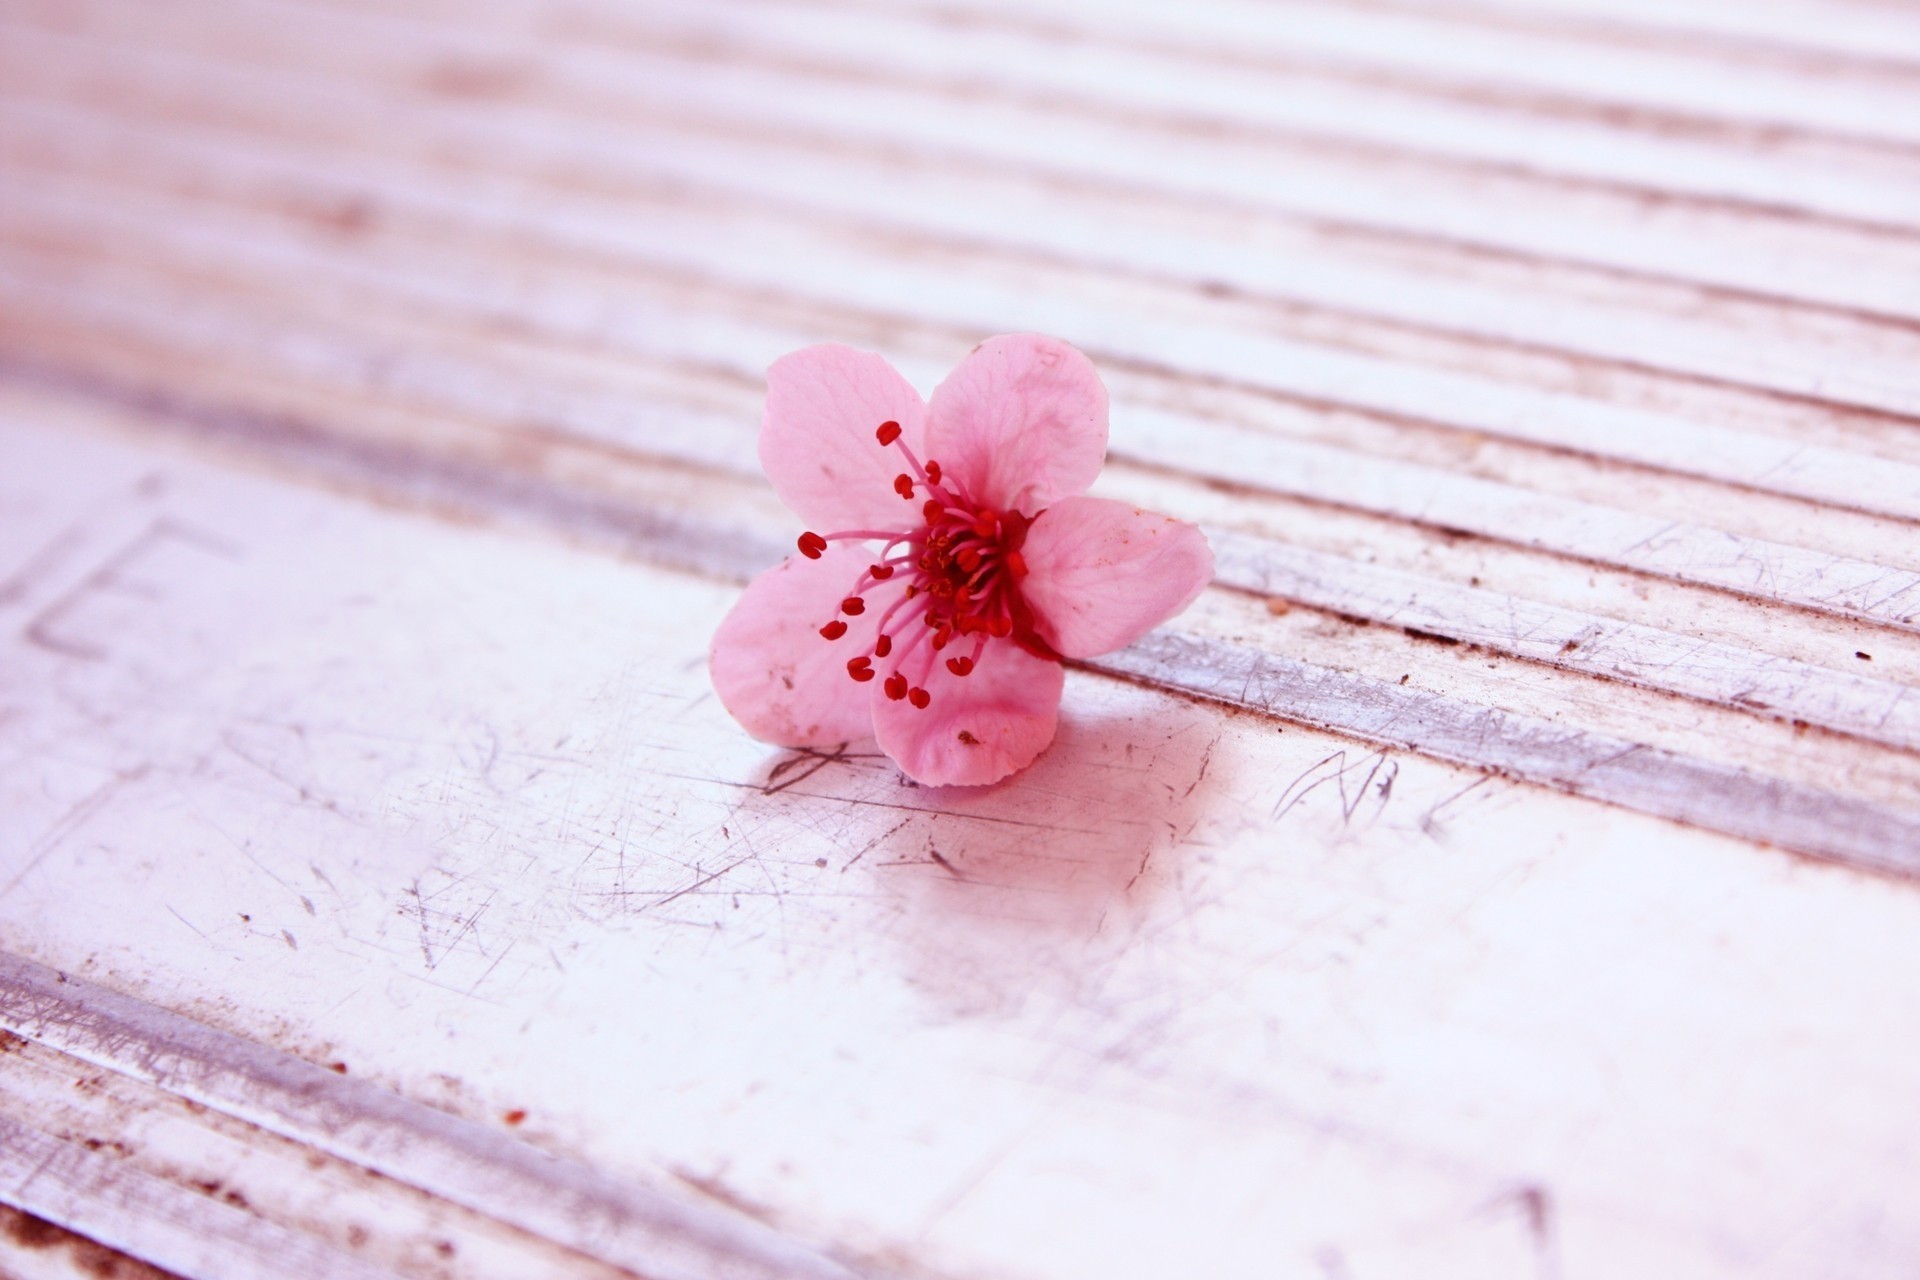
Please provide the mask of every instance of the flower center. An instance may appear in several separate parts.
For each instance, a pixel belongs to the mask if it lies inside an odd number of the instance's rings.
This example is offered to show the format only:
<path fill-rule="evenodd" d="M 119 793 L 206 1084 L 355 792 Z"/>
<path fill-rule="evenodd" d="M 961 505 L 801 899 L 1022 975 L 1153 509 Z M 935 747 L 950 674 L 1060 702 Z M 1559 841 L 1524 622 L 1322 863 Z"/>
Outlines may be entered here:
<path fill-rule="evenodd" d="M 848 660 L 849 677 L 861 683 L 877 678 L 876 661 L 891 664 L 882 686 L 886 696 L 924 710 L 932 701 L 928 690 L 904 674 L 909 660 L 924 643 L 937 653 L 957 643 L 967 651 L 946 657 L 945 666 L 955 677 L 967 677 L 980 664 L 989 641 L 1030 631 L 1029 614 L 1017 584 L 1028 572 L 1020 551 L 1032 520 L 1016 512 L 1000 512 L 976 502 L 930 458 L 922 465 L 905 442 L 898 422 L 883 422 L 875 433 L 880 446 L 898 448 L 909 468 L 894 479 L 893 489 L 902 499 L 920 505 L 905 527 L 895 530 L 849 530 L 826 534 L 806 532 L 797 541 L 801 553 L 818 560 L 832 541 L 882 542 L 880 556 L 852 585 L 838 609 L 843 616 L 859 616 L 866 612 L 865 593 L 900 576 L 905 584 L 880 617 L 872 650 Z M 847 634 L 847 623 L 838 615 L 818 630 L 824 640 L 835 641 Z"/>

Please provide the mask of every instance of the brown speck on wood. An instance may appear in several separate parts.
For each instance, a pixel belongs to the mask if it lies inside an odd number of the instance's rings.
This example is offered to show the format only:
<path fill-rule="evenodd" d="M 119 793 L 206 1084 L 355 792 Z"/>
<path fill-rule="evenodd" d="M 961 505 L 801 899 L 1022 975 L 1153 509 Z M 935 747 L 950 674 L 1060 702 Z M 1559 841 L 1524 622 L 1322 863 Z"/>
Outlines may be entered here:
<path fill-rule="evenodd" d="M 347 1064 L 342 1061 L 336 1061 L 328 1064 L 329 1069 L 339 1074 L 344 1075 L 348 1074 L 348 1069 Z"/>
<path fill-rule="evenodd" d="M 23 1248 L 40 1249 L 50 1248 L 71 1235 L 63 1229 L 42 1219 L 10 1209 L 4 1209 L 4 1227 L 6 1238 L 11 1242 Z"/>
<path fill-rule="evenodd" d="M 1864 651 L 1856 651 L 1854 656 L 1858 659 L 1864 661 L 1872 661 L 1871 655 Z"/>
<path fill-rule="evenodd" d="M 132 1258 L 50 1222 L 0 1204 L 0 1236 L 19 1248 L 43 1251 L 63 1248 L 70 1253 L 74 1270 L 98 1280 L 179 1280 L 173 1274 Z"/>

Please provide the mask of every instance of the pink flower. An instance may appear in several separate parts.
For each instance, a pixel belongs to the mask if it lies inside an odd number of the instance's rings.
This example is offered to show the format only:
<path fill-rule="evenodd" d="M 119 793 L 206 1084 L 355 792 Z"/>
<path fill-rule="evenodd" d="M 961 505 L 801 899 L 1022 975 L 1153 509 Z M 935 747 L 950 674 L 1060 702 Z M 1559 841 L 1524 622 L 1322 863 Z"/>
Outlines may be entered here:
<path fill-rule="evenodd" d="M 1212 576 L 1212 552 L 1196 526 L 1115 501 L 1080 496 L 1096 477 L 1107 449 L 1107 395 L 1090 361 L 1066 343 L 1032 334 L 997 337 L 978 346 L 936 390 L 929 406 L 882 357 L 829 344 L 787 354 L 772 366 L 759 447 L 763 465 L 780 498 L 809 524 L 797 554 L 755 580 L 715 634 L 709 662 L 714 686 L 727 710 L 756 738 L 788 747 L 828 746 L 872 737 L 909 777 L 931 785 L 992 783 L 1029 764 L 1053 739 L 1064 680 L 1061 658 L 1086 658 L 1124 646 L 1188 606 Z"/>

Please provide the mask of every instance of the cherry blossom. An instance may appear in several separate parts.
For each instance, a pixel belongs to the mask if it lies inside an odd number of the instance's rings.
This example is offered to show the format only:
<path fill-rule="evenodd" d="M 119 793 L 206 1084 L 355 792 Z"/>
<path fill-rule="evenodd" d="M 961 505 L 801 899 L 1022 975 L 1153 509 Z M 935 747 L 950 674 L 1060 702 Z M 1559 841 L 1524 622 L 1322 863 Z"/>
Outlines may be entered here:
<path fill-rule="evenodd" d="M 1088 658 L 1126 645 L 1189 605 L 1212 576 L 1212 553 L 1196 526 L 1116 501 L 1082 496 L 1101 468 L 1107 444 L 1107 395 L 1089 359 L 1063 341 L 1015 334 L 982 342 L 926 401 L 882 357 L 832 344 L 790 353 L 772 365 L 758 452 L 779 497 L 808 524 L 794 556 L 755 579 L 714 636 L 709 666 L 722 705 L 756 738 L 788 747 L 825 747 L 871 739 L 912 779 L 930 785 L 986 785 L 1026 766 L 1053 740 L 1064 683 L 1063 658 Z"/>

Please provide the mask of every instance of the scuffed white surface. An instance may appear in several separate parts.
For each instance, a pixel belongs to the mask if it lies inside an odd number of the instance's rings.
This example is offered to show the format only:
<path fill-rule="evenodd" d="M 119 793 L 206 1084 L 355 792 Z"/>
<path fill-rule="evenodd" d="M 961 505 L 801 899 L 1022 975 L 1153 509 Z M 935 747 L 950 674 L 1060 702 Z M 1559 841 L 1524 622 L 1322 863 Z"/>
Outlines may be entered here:
<path fill-rule="evenodd" d="M 704 644 L 734 590 L 507 534 L 448 525 L 15 418 L 0 434 L 0 936 L 9 947 L 483 1119 L 524 1107 L 528 1136 L 616 1171 L 676 1170 L 718 1182 L 791 1225 L 947 1273 L 985 1276 L 1898 1275 L 1920 1254 L 1920 892 L 1614 811 L 1084 676 L 1070 677 L 1061 741 L 1014 785 L 972 796 L 914 789 L 874 757 L 799 760 L 754 744 L 729 723 L 704 684 Z"/>

